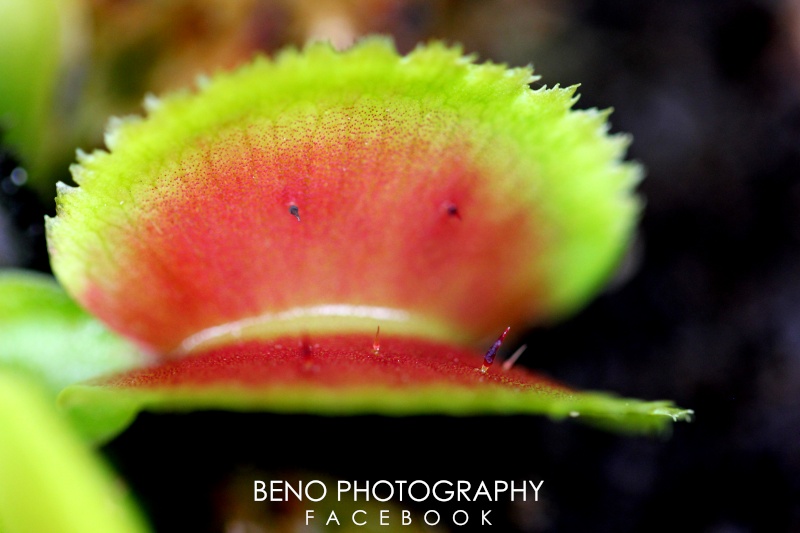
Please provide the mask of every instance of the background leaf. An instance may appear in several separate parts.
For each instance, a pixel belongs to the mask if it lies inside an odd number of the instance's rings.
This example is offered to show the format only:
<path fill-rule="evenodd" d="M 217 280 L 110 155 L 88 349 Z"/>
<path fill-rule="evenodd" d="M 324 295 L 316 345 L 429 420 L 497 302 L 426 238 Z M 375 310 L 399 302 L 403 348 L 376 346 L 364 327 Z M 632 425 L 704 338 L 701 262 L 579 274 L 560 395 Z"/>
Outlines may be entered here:
<path fill-rule="evenodd" d="M 101 323 L 83 310 L 65 294 L 52 277 L 31 272 L 5 271 L 0 273 L 0 366 L 23 372 L 41 382 L 53 397 L 66 385 L 108 373 L 131 368 L 148 363 L 149 357 L 129 342 L 112 333 Z"/>
<path fill-rule="evenodd" d="M 44 532 L 63 533 L 142 533 L 148 530 L 126 493 L 106 467 L 81 443 L 57 414 L 35 382 L 5 369 L 0 369 L 0 426 L 2 433 L 0 440 L 0 531 L 8 533 Z"/>

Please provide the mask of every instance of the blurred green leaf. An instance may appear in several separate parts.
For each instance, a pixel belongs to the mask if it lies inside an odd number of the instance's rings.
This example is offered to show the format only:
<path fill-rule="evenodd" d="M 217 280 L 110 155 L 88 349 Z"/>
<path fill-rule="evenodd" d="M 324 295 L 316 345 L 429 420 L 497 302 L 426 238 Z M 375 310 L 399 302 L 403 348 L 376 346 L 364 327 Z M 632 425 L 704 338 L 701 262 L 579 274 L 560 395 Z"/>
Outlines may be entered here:
<path fill-rule="evenodd" d="M 59 66 L 61 29 L 59 18 L 60 12 L 58 0 L 0 0 L 0 62 L 0 128 L 6 132 L 5 140 L 19 151 L 29 165 L 41 152 L 48 115 L 52 110 L 52 102 Z"/>
<path fill-rule="evenodd" d="M 35 273 L 18 271 L 0 271 L 0 368 L 14 369 L 34 377 L 44 385 L 53 399 L 67 385 L 104 374 L 132 368 L 147 363 L 150 358 L 133 345 L 110 331 L 101 323 L 77 306 L 51 277 Z"/>
<path fill-rule="evenodd" d="M 0 531 L 7 533 L 32 533 L 36 532 L 61 533 L 125 533 L 146 532 L 148 528 L 121 485 L 111 473 L 71 431 L 49 403 L 34 381 L 15 373 L 0 368 L 0 483 Z"/>

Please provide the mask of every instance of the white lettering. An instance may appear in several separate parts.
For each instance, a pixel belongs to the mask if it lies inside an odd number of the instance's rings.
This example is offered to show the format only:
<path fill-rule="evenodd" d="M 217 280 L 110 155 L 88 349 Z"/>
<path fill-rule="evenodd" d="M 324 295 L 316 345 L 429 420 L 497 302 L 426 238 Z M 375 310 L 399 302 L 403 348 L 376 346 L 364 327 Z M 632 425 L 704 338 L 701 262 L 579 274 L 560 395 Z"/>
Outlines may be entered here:
<path fill-rule="evenodd" d="M 384 480 L 378 480 L 373 486 L 372 491 L 372 495 L 374 499 L 380 502 L 386 502 L 394 497 L 394 488 L 392 484 L 388 481 Z M 377 488 L 380 484 L 384 484 L 388 486 L 388 496 L 382 499 L 377 496 L 376 492 Z"/>
<path fill-rule="evenodd" d="M 302 501 L 302 480 L 298 484 L 296 491 L 289 482 L 285 482 L 286 499 L 288 502 L 290 493 L 295 495 L 295 497 L 298 501 Z"/>
<path fill-rule="evenodd" d="M 496 480 L 495 482 L 494 501 L 497 502 L 499 501 L 499 493 L 502 492 L 506 492 L 508 489 L 508 484 L 506 481 L 500 480 Z M 498 487 L 502 484 L 503 488 L 501 489 Z"/>
<path fill-rule="evenodd" d="M 474 496 L 474 501 L 477 501 L 479 497 L 483 496 L 487 498 L 488 501 L 492 501 L 490 492 L 486 486 L 485 482 L 481 481 L 477 491 Z"/>
<path fill-rule="evenodd" d="M 402 502 L 403 500 L 404 485 L 407 483 L 407 480 L 395 480 L 395 483 L 399 485 L 398 492 L 399 497 L 399 501 Z"/>
<path fill-rule="evenodd" d="M 438 524 L 440 520 L 440 516 L 438 512 L 434 510 L 430 510 L 425 513 L 423 518 L 424 518 L 425 523 L 430 526 L 436 525 Z M 436 516 L 436 521 L 431 523 L 428 519 L 428 515 L 432 513 Z"/>
<path fill-rule="evenodd" d="M 534 490 L 535 492 L 535 496 L 534 501 L 538 501 L 538 491 L 541 486 L 542 486 L 543 482 L 543 480 L 540 481 L 538 485 L 534 485 L 534 483 L 533 482 L 529 480 L 528 482 Z"/>
<path fill-rule="evenodd" d="M 462 498 L 466 501 L 471 501 L 469 495 L 467 494 L 471 487 L 471 482 L 463 480 L 458 480 L 458 497 L 457 501 L 461 502 Z"/>
<path fill-rule="evenodd" d="M 354 496 L 353 501 L 358 501 L 358 493 L 361 492 L 365 495 L 365 500 L 369 502 L 369 481 L 365 482 L 365 486 L 362 488 L 358 488 L 358 481 L 354 482 L 353 492 Z"/>
<path fill-rule="evenodd" d="M 270 480 L 270 501 L 284 501 L 280 494 L 283 491 L 280 487 L 282 481 L 278 480 Z M 277 497 L 276 495 L 277 492 Z"/>
<path fill-rule="evenodd" d="M 452 500 L 454 493 L 452 489 L 446 490 L 444 491 L 445 497 L 444 498 L 439 495 L 437 490 L 440 485 L 445 484 L 449 487 L 452 487 L 452 482 L 445 480 L 440 480 L 434 484 L 433 488 L 433 492 L 434 496 L 438 501 L 443 502 L 447 502 Z"/>
<path fill-rule="evenodd" d="M 262 501 L 266 500 L 267 496 L 267 492 L 264 490 L 266 485 L 263 481 L 256 480 L 254 484 L 254 501 Z M 264 495 L 260 497 L 260 494 Z"/>
<path fill-rule="evenodd" d="M 526 498 L 527 489 L 524 482 L 523 483 L 521 488 L 517 488 L 515 481 L 511 480 L 511 502 L 515 501 L 515 494 L 518 493 L 522 495 L 522 501 L 527 501 Z"/>
<path fill-rule="evenodd" d="M 351 490 L 351 486 L 350 482 L 342 480 L 338 480 L 337 497 L 337 501 L 342 502 L 342 494 Z"/>
<path fill-rule="evenodd" d="M 322 481 L 318 480 L 313 480 L 306 484 L 305 489 L 305 498 L 313 502 L 318 502 L 325 498 L 327 494 L 327 487 Z M 312 485 L 319 485 L 321 488 L 321 495 L 315 499 L 309 492 L 309 490 Z"/>
<path fill-rule="evenodd" d="M 421 480 L 416 480 L 409 485 L 408 490 L 408 494 L 410 498 L 416 502 L 422 502 L 428 499 L 430 495 L 430 488 L 426 482 Z M 416 498 L 412 493 L 412 489 L 417 483 L 425 487 L 425 495 L 420 498 Z"/>

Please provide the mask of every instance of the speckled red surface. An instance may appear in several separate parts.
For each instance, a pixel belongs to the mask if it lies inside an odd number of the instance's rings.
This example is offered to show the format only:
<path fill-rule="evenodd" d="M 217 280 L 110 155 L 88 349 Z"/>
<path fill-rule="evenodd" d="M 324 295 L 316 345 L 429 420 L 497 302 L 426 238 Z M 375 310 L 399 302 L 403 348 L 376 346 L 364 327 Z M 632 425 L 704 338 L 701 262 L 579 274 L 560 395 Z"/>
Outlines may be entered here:
<path fill-rule="evenodd" d="M 198 141 L 197 153 L 187 155 L 180 163 L 165 165 L 157 184 L 133 190 L 133 200 L 125 204 L 128 224 L 111 227 L 104 237 L 114 257 L 111 263 L 99 253 L 82 301 L 108 324 L 156 352 L 168 352 L 188 336 L 208 327 L 296 307 L 331 304 L 385 306 L 439 319 L 480 338 L 535 316 L 542 302 L 532 273 L 541 240 L 530 205 L 497 194 L 497 176 L 488 174 L 475 160 L 485 147 L 476 146 L 442 119 L 428 117 L 412 130 L 392 115 L 363 110 L 330 112 L 298 134 L 297 125 L 233 128 L 215 137 Z M 289 212 L 292 205 L 297 206 L 300 222 Z"/>
<path fill-rule="evenodd" d="M 164 363 L 152 368 L 137 370 L 102 380 L 98 384 L 135 388 L 201 387 L 234 385 L 242 389 L 253 388 L 265 389 L 271 386 L 313 385 L 330 388 L 368 387 L 409 388 L 438 384 L 462 387 L 476 387 L 492 384 L 514 388 L 538 387 L 568 391 L 564 386 L 520 368 L 504 371 L 498 361 L 485 373 L 479 372 L 483 358 L 478 352 L 429 341 L 399 337 L 382 339 L 379 354 L 373 351 L 373 338 L 366 335 L 328 335 L 322 336 L 287 337 L 269 341 L 247 341 L 209 350 Z"/>

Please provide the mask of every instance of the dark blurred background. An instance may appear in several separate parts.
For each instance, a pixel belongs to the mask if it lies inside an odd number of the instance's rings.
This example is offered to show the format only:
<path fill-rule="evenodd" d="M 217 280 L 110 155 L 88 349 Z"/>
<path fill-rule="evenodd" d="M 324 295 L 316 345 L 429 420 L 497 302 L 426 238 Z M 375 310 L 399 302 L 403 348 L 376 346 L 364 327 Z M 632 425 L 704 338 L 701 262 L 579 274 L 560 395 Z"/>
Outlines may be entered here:
<path fill-rule="evenodd" d="M 56 95 L 61 107 L 63 149 L 54 148 L 39 175 L 16 171 L 25 154 L 6 146 L 0 167 L 0 265 L 48 270 L 41 217 L 51 211 L 54 179 L 69 179 L 64 170 L 75 146 L 97 146 L 107 114 L 135 112 L 146 91 L 160 92 L 189 82 L 198 72 L 231 67 L 258 49 L 268 53 L 311 37 L 328 37 L 341 47 L 365 32 L 393 34 L 402 52 L 431 37 L 460 42 L 481 58 L 513 65 L 533 64 L 544 85 L 581 83 L 579 107 L 614 107 L 613 129 L 634 135 L 630 155 L 648 168 L 640 190 L 646 204 L 638 238 L 617 283 L 581 313 L 562 324 L 537 328 L 524 341 L 530 346 L 521 363 L 579 388 L 608 390 L 648 399 L 668 398 L 697 412 L 694 423 L 677 425 L 669 439 L 616 436 L 576 424 L 524 417 L 456 419 L 435 417 L 390 419 L 374 417 L 337 418 L 207 413 L 188 415 L 145 415 L 104 450 L 139 496 L 159 531 L 257 531 L 257 514 L 239 486 L 261 476 L 310 471 L 347 479 L 544 479 L 540 503 L 495 506 L 495 531 L 624 532 L 693 531 L 711 533 L 800 532 L 800 72 L 800 2 L 747 0 L 597 1 L 588 0 L 336 1 L 94 1 L 81 8 L 80 59 L 69 59 Z"/>

